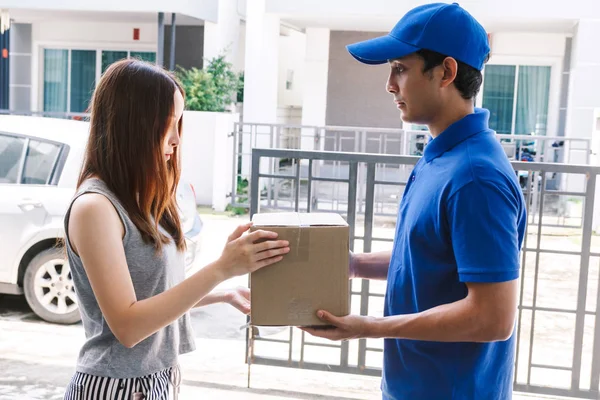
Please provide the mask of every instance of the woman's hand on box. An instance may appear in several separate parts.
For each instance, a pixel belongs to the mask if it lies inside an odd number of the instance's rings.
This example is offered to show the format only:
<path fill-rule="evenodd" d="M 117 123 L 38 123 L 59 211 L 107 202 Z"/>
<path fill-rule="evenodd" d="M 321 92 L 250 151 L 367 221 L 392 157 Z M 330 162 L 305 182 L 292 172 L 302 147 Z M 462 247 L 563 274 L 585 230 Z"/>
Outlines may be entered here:
<path fill-rule="evenodd" d="M 239 226 L 229 237 L 218 263 L 220 272 L 225 280 L 233 277 L 250 273 L 279 261 L 289 252 L 289 242 L 277 239 L 277 233 L 260 230 L 244 235 L 250 228 L 252 223 Z"/>

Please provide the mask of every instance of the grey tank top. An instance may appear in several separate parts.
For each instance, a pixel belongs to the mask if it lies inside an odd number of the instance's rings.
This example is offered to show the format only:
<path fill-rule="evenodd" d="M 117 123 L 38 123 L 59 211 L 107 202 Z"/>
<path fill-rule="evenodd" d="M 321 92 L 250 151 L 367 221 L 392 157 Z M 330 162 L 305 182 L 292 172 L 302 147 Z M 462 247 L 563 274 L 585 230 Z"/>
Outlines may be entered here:
<path fill-rule="evenodd" d="M 134 289 L 138 300 L 146 299 L 165 291 L 181 282 L 185 277 L 185 267 L 184 254 L 178 250 L 173 242 L 163 246 L 161 253 L 157 255 L 153 246 L 144 242 L 140 233 L 117 198 L 108 188 L 104 182 L 98 179 L 89 179 L 83 183 L 73 199 L 64 219 L 65 226 L 67 253 L 86 337 L 78 358 L 77 371 L 93 375 L 124 379 L 148 375 L 177 365 L 178 355 L 193 351 L 195 347 L 189 313 L 145 339 L 132 348 L 125 347 L 116 338 L 107 324 L 97 302 L 81 260 L 73 250 L 69 242 L 68 226 L 72 203 L 80 196 L 87 193 L 98 193 L 110 200 L 120 217 L 125 229 L 123 241 L 126 259 Z"/>

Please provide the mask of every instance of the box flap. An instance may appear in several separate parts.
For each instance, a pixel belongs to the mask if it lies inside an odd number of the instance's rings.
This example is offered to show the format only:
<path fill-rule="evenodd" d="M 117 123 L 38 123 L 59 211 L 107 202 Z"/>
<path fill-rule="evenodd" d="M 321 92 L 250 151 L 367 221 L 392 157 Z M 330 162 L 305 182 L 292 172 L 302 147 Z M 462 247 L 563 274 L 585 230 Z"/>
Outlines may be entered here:
<path fill-rule="evenodd" d="M 277 213 L 263 213 L 255 214 L 252 219 L 254 226 L 299 226 L 300 224 L 299 214 L 294 212 L 279 212 Z"/>
<path fill-rule="evenodd" d="M 255 214 L 252 219 L 254 226 L 329 226 L 346 226 L 348 225 L 341 215 L 334 213 L 306 213 L 282 212 L 280 213 L 265 213 Z"/>
<path fill-rule="evenodd" d="M 346 226 L 348 225 L 342 216 L 336 213 L 302 213 L 299 214 L 301 225 L 306 226 Z"/>

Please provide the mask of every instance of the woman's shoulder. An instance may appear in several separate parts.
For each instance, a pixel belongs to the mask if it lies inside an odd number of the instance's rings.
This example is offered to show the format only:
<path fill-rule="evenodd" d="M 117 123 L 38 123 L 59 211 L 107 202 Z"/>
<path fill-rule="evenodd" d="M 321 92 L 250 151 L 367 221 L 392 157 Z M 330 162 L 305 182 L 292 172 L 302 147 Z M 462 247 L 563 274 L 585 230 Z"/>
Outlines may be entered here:
<path fill-rule="evenodd" d="M 95 241 L 99 237 L 105 237 L 115 235 L 124 236 L 124 229 L 119 216 L 116 210 L 110 200 L 102 194 L 93 192 L 89 192 L 81 195 L 73 201 L 67 228 L 72 241 L 73 248 L 77 253 L 77 242 L 84 240 L 90 240 Z"/>
<path fill-rule="evenodd" d="M 106 224 L 116 222 L 120 224 L 120 219 L 116 210 L 113 204 L 104 194 L 95 192 L 88 192 L 82 194 L 74 200 L 71 209 L 71 213 L 70 222 L 79 222 L 91 225 L 100 228 Z"/>

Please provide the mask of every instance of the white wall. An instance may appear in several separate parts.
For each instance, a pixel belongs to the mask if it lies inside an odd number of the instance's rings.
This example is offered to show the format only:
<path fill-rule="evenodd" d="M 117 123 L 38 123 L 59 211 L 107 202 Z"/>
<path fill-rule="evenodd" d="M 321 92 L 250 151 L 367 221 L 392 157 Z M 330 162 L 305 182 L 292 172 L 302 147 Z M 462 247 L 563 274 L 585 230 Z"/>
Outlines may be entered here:
<path fill-rule="evenodd" d="M 140 23 L 113 23 L 82 21 L 83 22 L 71 21 L 48 20 L 41 22 L 33 22 L 32 27 L 33 56 L 32 61 L 32 83 L 31 102 L 33 110 L 39 110 L 43 87 L 43 49 L 48 48 L 102 50 L 120 50 L 157 51 L 158 24 Z M 140 28 L 140 41 L 133 40 L 133 28 Z"/>
<path fill-rule="evenodd" d="M 239 114 L 185 111 L 183 119 L 182 160 L 182 174 L 181 179 L 195 186 L 197 204 L 212 206 L 216 211 L 224 211 L 229 201 L 228 194 L 232 193 L 233 165 L 233 141 L 228 136 L 233 130 L 235 122 L 239 120 Z"/>
<path fill-rule="evenodd" d="M 304 75 L 304 68 L 306 49 L 306 35 L 300 32 L 282 27 L 282 34 L 279 39 L 279 61 L 278 84 L 278 106 L 289 106 L 302 107 L 303 99 Z M 293 77 L 293 84 L 291 90 L 286 89 L 286 82 L 288 71 L 292 71 Z"/>
<path fill-rule="evenodd" d="M 303 112 L 302 108 L 298 107 L 290 106 L 279 106 L 277 112 L 277 122 L 275 122 L 279 124 L 296 125 L 302 125 L 302 116 Z"/>
<path fill-rule="evenodd" d="M 497 56 L 548 57 L 563 57 L 565 48 L 565 41 L 566 37 L 564 34 L 552 33 L 511 32 L 490 32 L 491 36 L 491 41 L 492 57 Z"/>
<path fill-rule="evenodd" d="M 179 13 L 191 16 L 195 18 L 216 22 L 218 14 L 218 0 L 204 0 L 200 1 L 178 0 L 106 0 L 99 1 L 83 0 L 11 0 L 2 0 L 2 8 L 57 10 L 92 11 L 131 12 L 172 12 Z"/>
<path fill-rule="evenodd" d="M 239 53 L 238 46 L 246 44 L 240 41 L 240 15 L 238 11 L 238 0 L 220 0 L 218 6 L 219 6 L 218 21 L 217 23 L 207 21 L 204 25 L 204 59 L 211 59 L 225 52 L 226 60 L 234 65 L 237 64 L 237 58 Z"/>
<path fill-rule="evenodd" d="M 600 166 L 600 106 L 594 110 L 594 122 L 592 128 L 592 144 L 591 146 L 592 152 L 590 164 L 596 166 Z M 600 233 L 600 183 L 597 179 L 596 183 L 594 207 L 592 222 L 592 228 L 596 234 Z"/>
<path fill-rule="evenodd" d="M 301 1 L 279 0 L 267 0 L 267 11 L 293 17 L 322 18 L 327 19 L 344 18 L 367 22 L 375 17 L 382 19 L 386 18 L 395 21 L 413 7 L 435 1 L 429 0 L 368 0 L 305 0 Z M 574 1 L 554 0 L 466 0 L 459 3 L 477 18 L 492 19 L 522 19 L 532 16 L 531 18 L 558 19 L 587 17 L 588 18 L 600 18 L 600 8 L 597 0 L 578 0 Z M 357 25 L 356 29 L 361 29 Z"/>
<path fill-rule="evenodd" d="M 156 48 L 158 29 L 157 24 L 147 23 L 112 23 L 108 22 L 74 21 L 47 20 L 43 22 L 35 22 L 33 25 L 33 42 L 55 44 L 61 45 L 65 43 L 74 43 L 81 45 L 97 46 L 98 44 L 118 46 L 115 49 L 134 46 L 150 46 L 154 51 Z M 137 41 L 133 40 L 133 28 L 140 28 L 140 40 Z"/>
<path fill-rule="evenodd" d="M 302 107 L 303 99 L 303 89 L 307 83 L 305 80 L 305 70 L 306 34 L 293 30 L 285 30 L 289 36 L 280 35 L 278 50 L 279 54 L 278 61 L 278 79 L 277 100 L 278 108 L 287 107 Z M 235 57 L 234 68 L 237 72 L 245 70 L 246 50 L 246 23 L 241 23 L 239 31 L 239 45 L 237 49 L 237 57 Z M 294 75 L 293 86 L 292 90 L 286 90 L 286 78 L 288 70 L 294 70 Z"/>

